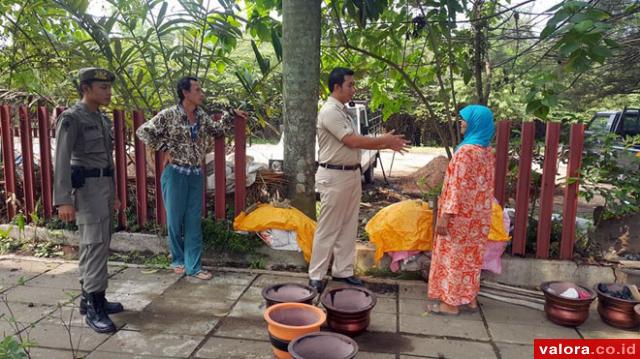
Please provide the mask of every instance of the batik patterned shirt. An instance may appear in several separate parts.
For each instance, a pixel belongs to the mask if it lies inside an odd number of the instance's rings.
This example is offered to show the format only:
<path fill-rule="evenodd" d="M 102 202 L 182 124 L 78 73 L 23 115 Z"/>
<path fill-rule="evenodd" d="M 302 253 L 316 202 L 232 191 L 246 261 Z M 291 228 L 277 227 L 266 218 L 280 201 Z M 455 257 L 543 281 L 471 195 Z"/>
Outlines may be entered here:
<path fill-rule="evenodd" d="M 194 124 L 190 124 L 186 113 L 182 105 L 177 105 L 161 111 L 149 121 L 140 126 L 136 132 L 137 136 L 149 146 L 155 150 L 164 151 L 170 155 L 172 164 L 184 167 L 200 167 L 207 150 L 207 139 L 211 137 L 220 137 L 228 133 L 232 126 L 233 116 L 228 112 L 223 112 L 222 117 L 219 121 L 215 121 L 199 106 L 195 111 L 196 120 Z"/>

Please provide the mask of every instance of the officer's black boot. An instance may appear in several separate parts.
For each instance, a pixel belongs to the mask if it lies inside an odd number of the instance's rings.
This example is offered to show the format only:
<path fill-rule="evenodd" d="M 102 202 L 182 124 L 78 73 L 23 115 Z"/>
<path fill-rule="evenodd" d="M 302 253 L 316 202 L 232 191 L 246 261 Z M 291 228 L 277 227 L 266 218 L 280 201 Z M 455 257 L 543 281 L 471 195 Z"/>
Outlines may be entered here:
<path fill-rule="evenodd" d="M 98 333 L 112 333 L 116 331 L 116 327 L 107 314 L 105 310 L 105 292 L 86 293 L 87 305 L 87 310 L 85 320 L 88 326 Z"/>
<path fill-rule="evenodd" d="M 118 302 L 110 302 L 105 299 L 105 310 L 107 314 L 114 314 L 122 312 L 124 309 L 122 304 Z M 80 304 L 80 314 L 85 315 L 87 311 L 87 294 L 83 288 L 81 293 Z M 81 279 L 80 283 L 82 288 L 83 282 Z"/>

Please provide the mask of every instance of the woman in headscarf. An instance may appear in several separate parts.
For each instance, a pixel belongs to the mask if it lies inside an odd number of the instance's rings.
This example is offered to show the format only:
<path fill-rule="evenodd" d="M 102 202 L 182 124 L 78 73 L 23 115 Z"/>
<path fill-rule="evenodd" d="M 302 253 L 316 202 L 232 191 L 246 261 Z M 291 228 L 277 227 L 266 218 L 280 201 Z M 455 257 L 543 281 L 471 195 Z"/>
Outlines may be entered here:
<path fill-rule="evenodd" d="M 493 112 L 483 105 L 470 105 L 459 111 L 462 119 L 461 128 L 464 139 L 456 148 L 454 155 L 448 167 L 440 200 L 436 229 L 436 238 L 433 250 L 428 285 L 428 298 L 440 301 L 427 306 L 427 310 L 435 314 L 456 315 L 462 310 L 476 311 L 478 307 L 476 298 L 480 288 L 480 278 L 485 242 L 488 238 L 494 189 L 494 176 L 495 158 L 490 144 L 495 132 Z"/>

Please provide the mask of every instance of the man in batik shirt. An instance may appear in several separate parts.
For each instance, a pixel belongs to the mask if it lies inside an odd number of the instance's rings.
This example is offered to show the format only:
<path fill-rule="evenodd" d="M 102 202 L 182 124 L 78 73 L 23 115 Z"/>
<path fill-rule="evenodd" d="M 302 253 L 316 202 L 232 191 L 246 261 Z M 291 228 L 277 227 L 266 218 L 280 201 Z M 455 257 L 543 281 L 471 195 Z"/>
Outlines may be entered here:
<path fill-rule="evenodd" d="M 204 101 L 205 96 L 197 77 L 186 77 L 178 80 L 177 91 L 180 101 L 178 105 L 165 109 L 143 125 L 136 132 L 139 138 L 154 150 L 163 151 L 168 157 L 168 164 L 161 175 L 161 183 L 163 199 L 166 210 L 170 249 L 172 257 L 172 267 L 177 274 L 190 276 L 204 280 L 212 279 L 212 273 L 201 268 L 202 241 L 201 220 L 203 183 L 202 162 L 206 154 L 206 138 L 223 136 L 231 127 L 234 115 L 244 118 L 248 115 L 244 111 L 235 110 L 230 113 L 224 112 L 221 121 L 215 121 L 200 107 Z"/>

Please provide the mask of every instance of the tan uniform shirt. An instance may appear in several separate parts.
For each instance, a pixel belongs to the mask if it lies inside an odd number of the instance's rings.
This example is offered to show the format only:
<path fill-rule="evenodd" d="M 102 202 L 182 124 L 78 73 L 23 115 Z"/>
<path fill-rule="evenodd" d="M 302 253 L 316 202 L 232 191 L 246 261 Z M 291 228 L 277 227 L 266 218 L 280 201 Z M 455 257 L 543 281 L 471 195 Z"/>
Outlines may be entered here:
<path fill-rule="evenodd" d="M 341 140 L 346 136 L 352 134 L 359 134 L 346 110 L 345 106 L 333 97 L 329 97 L 322 107 L 318 115 L 317 128 L 317 133 L 319 148 L 318 159 L 319 163 L 324 163 L 336 165 L 355 165 L 360 164 L 360 150 L 347 147 Z"/>

